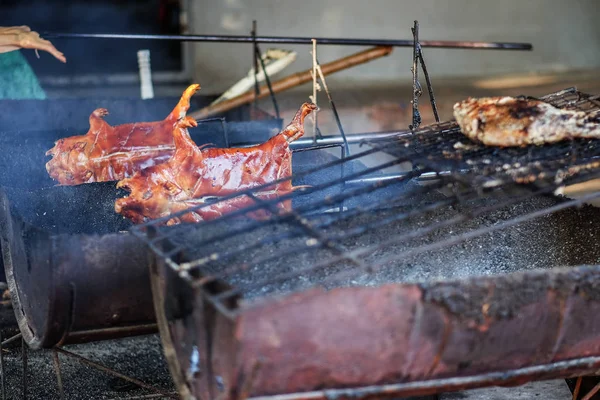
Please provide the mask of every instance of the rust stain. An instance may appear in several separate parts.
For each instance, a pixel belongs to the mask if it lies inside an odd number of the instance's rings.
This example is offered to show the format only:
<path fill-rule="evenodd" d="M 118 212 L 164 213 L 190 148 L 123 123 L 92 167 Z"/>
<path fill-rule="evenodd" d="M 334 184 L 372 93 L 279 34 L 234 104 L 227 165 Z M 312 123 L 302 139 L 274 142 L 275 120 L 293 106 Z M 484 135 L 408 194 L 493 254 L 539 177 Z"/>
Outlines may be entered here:
<path fill-rule="evenodd" d="M 600 266 L 524 272 L 514 274 L 424 285 L 391 284 L 375 288 L 369 287 L 338 288 L 329 291 L 315 289 L 279 298 L 269 299 L 242 309 L 235 322 L 235 345 L 219 348 L 215 354 L 230 353 L 220 358 L 229 360 L 229 367 L 219 369 L 227 372 L 225 394 L 235 399 L 252 375 L 251 396 L 259 396 L 296 393 L 327 389 L 341 389 L 473 376 L 496 372 L 502 373 L 560 361 L 600 355 L 600 321 L 588 317 L 600 311 Z M 547 371 L 543 368 L 503 383 L 508 384 L 523 383 L 529 380 L 570 375 L 574 371 Z M 257 371 L 250 371 L 257 359 L 262 367 Z M 405 393 L 427 393 L 426 384 L 421 391 L 414 389 Z"/>

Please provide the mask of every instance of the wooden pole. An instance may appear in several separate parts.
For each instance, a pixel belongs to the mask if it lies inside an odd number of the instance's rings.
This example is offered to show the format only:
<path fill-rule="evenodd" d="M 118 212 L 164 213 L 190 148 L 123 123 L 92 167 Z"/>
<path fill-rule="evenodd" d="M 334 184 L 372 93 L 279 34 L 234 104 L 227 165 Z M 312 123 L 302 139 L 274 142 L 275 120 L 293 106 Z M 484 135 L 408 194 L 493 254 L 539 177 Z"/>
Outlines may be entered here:
<path fill-rule="evenodd" d="M 321 65 L 322 72 L 325 76 L 330 74 L 362 64 L 388 55 L 392 52 L 393 48 L 389 46 L 385 47 L 381 46 L 362 51 L 358 53 Z M 233 98 L 214 105 L 206 107 L 198 111 L 190 113 L 189 116 L 196 119 L 203 119 L 214 115 L 219 114 L 251 102 L 256 99 L 260 99 L 269 96 L 269 91 L 268 86 L 264 85 L 259 88 L 258 95 L 252 90 Z M 312 80 L 311 72 L 312 68 L 311 69 L 291 75 L 271 84 L 273 92 L 278 93 L 306 83 Z"/>

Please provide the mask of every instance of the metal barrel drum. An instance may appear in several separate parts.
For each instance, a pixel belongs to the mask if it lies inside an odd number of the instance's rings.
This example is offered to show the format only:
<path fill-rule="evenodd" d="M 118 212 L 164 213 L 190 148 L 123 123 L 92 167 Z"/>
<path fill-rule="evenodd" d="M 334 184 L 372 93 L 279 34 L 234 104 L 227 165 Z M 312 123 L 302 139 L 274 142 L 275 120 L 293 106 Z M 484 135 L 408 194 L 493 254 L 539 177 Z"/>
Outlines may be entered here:
<path fill-rule="evenodd" d="M 24 221 L 11 204 L 6 193 L 2 191 L 0 195 L 0 234 L 3 260 L 12 302 L 19 328 L 27 344 L 32 348 L 48 348 L 58 345 L 116 338 L 155 332 L 155 323 L 149 279 L 147 247 L 129 233 L 91 234 L 55 234 Z M 54 194 L 56 200 L 60 202 L 60 197 Z"/>

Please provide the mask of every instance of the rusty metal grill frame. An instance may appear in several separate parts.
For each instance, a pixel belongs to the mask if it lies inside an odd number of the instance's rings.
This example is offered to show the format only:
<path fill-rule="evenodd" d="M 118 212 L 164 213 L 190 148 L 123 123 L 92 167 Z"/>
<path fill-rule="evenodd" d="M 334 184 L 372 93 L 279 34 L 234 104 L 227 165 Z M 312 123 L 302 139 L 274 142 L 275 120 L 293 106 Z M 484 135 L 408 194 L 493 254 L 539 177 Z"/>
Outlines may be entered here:
<path fill-rule="evenodd" d="M 342 174 L 341 181 L 343 185 L 349 184 L 354 186 L 371 182 L 376 182 L 371 188 L 379 188 L 398 181 L 404 181 L 417 176 L 417 172 L 412 173 L 407 176 L 384 175 L 382 176 L 372 177 L 363 172 L 355 175 L 357 179 L 354 180 L 344 177 L 344 167 L 347 163 L 343 161 L 337 164 L 337 167 L 341 168 Z M 60 388 L 61 399 L 64 395 L 63 392 L 58 355 L 60 353 L 78 360 L 96 368 L 103 370 L 121 378 L 128 380 L 140 386 L 148 388 L 148 386 L 134 379 L 129 378 L 110 370 L 82 357 L 59 348 L 55 348 L 53 352 L 55 367 L 57 372 L 58 384 Z M 472 43 L 462 42 L 446 43 L 438 42 L 434 43 L 432 42 L 428 45 L 435 47 L 455 47 L 478 48 L 518 49 L 527 50 L 531 50 L 531 45 L 527 44 L 501 43 Z M 419 49 L 418 53 L 421 59 L 420 59 L 423 69 L 425 69 L 424 61 L 422 59 L 421 46 L 428 47 L 426 42 L 418 43 L 418 35 L 413 30 L 414 41 L 397 41 L 391 45 L 408 46 L 413 42 L 412 46 Z M 160 36 L 149 37 L 151 36 L 138 35 L 137 38 L 150 39 L 188 40 L 206 40 L 206 38 L 195 37 L 190 39 L 183 36 L 172 37 Z M 23 394 L 26 398 L 27 352 L 25 342 L 22 342 L 23 359 L 24 363 L 23 374 Z M 328 146 L 315 146 L 307 148 L 297 149 L 293 151 L 307 151 L 331 147 L 335 148 L 339 147 L 342 152 L 342 160 L 345 156 L 343 144 L 339 143 Z M 223 129 L 223 133 L 225 140 L 226 146 L 229 146 L 226 123 L 223 119 L 218 118 L 202 121 L 203 122 L 213 122 L 220 121 Z M 343 39 L 337 40 L 324 39 L 332 44 L 351 44 L 354 40 Z M 20 339 L 20 334 L 7 340 L 0 344 L 0 367 L 2 364 L 2 345 L 12 341 Z M 79 37 L 97 37 L 97 34 L 86 35 L 76 34 L 65 35 L 59 33 L 58 36 Z M 290 39 L 293 41 L 302 41 L 308 43 L 309 38 L 275 38 L 276 39 Z M 248 37 L 243 41 L 252 40 L 256 50 L 259 48 L 256 45 L 257 42 L 255 34 L 252 38 Z M 126 35 L 115 35 L 109 34 L 107 35 L 99 35 L 105 37 L 111 37 L 123 39 Z M 341 135 L 346 149 L 348 145 L 343 131 L 340 126 Z M 278 107 L 275 98 L 271 92 L 276 114 L 278 115 Z M 154 389 L 158 393 L 162 393 L 166 398 L 176 394 L 167 393 Z M 431 172 L 426 172 L 421 175 L 422 178 L 426 176 L 431 177 L 435 175 Z M 321 142 L 321 137 L 309 143 L 314 145 Z M 138 231 L 138 237 L 146 237 L 142 227 L 142 231 Z M 363 44 L 375 44 L 370 40 L 362 40 Z M 378 389 L 374 387 L 371 389 L 365 388 L 367 392 L 374 389 L 378 392 L 382 392 Z M 4 379 L 2 385 L 2 398 L 4 398 Z M 358 192 L 365 192 L 370 189 L 361 188 Z M 269 41 L 274 38 L 263 38 L 265 42 Z M 330 98 L 332 107 L 335 113 L 335 106 Z M 343 209 L 343 198 L 340 204 L 340 209 Z M 269 83 L 267 76 L 267 83 L 272 93 Z M 373 168 L 372 171 L 376 171 L 380 168 Z M 257 51 L 254 51 L 254 55 L 256 59 Z M 332 395 L 338 395 L 337 393 L 331 392 Z M 318 39 L 321 44 L 323 39 Z M 415 20 L 415 28 L 417 28 L 417 24 Z M 433 95 L 430 87 L 430 95 Z M 150 245 L 156 249 L 159 247 Z M 426 69 L 423 73 L 427 74 Z M 300 143 L 295 144 L 300 146 Z M 149 398 L 154 396 L 147 396 Z M 395 164 L 395 162 L 389 164 Z"/>
<path fill-rule="evenodd" d="M 315 186 L 311 190 L 298 192 L 270 201 L 263 201 L 252 195 L 258 188 L 225 197 L 219 201 L 238 196 L 249 196 L 255 200 L 255 205 L 226 215 L 218 219 L 198 224 L 196 228 L 209 232 L 215 224 L 233 221 L 247 212 L 262 209 L 268 210 L 277 202 L 287 198 L 293 199 L 352 181 L 363 180 L 367 183 L 296 208 L 290 213 L 274 216 L 267 221 L 251 221 L 239 229 L 231 229 L 208 238 L 199 245 L 210 249 L 211 245 L 238 235 L 248 235 L 250 244 L 228 251 L 215 252 L 207 250 L 205 257 L 192 259 L 182 255 L 186 248 L 173 239 L 178 228 L 160 228 L 161 219 L 134 227 L 131 232 L 146 242 L 157 256 L 161 258 L 184 279 L 199 287 L 230 278 L 236 274 L 279 257 L 290 256 L 297 252 L 324 249 L 329 250 L 328 259 L 308 268 L 287 272 L 248 284 L 237 286 L 216 294 L 205 291 L 206 299 L 231 320 L 244 311 L 236 304 L 232 309 L 231 301 L 250 290 L 290 279 L 344 262 L 352 267 L 327 279 L 332 281 L 356 274 L 371 273 L 393 259 L 382 259 L 375 263 L 366 263 L 363 258 L 384 246 L 421 237 L 438 229 L 460 223 L 534 196 L 551 194 L 565 185 L 589 180 L 600 176 L 600 142 L 595 140 L 577 140 L 549 146 L 502 150 L 469 143 L 471 150 L 463 151 L 454 148 L 454 143 L 469 141 L 460 132 L 455 122 L 450 121 L 421 128 L 413 133 L 405 132 L 379 140 L 368 142 L 370 149 L 295 175 L 291 179 L 328 169 L 337 168 L 355 160 L 359 161 L 381 152 L 394 155 L 390 160 L 358 172 L 354 172 Z M 500 197 L 505 196 L 503 201 L 406 234 L 398 234 L 381 243 L 365 248 L 350 250 L 338 242 L 352 235 L 361 235 L 384 225 L 425 214 L 443 206 L 461 204 L 468 200 Z M 285 253 L 254 259 L 251 264 L 233 265 L 216 273 L 207 272 L 211 264 L 263 246 L 269 246 L 289 238 L 289 234 L 279 237 L 275 236 L 252 242 L 252 230 L 267 226 L 290 225 L 295 235 L 307 238 L 304 247 L 287 249 Z M 444 188 L 451 186 L 455 194 L 446 200 L 413 209 L 380 219 L 376 218 L 368 224 L 338 237 L 329 236 L 322 230 L 344 218 L 351 218 L 376 210 L 392 206 L 407 206 L 410 202 L 408 196 Z M 600 193 L 593 193 L 577 200 L 566 201 L 555 206 L 501 222 L 494 226 L 482 228 L 393 255 L 397 258 L 447 246 L 598 198 Z M 405 198 L 401 195 L 391 200 L 387 197 L 367 206 L 352 208 L 342 212 L 328 213 L 321 225 L 314 225 L 312 218 L 327 209 L 342 209 L 344 202 L 395 184 L 403 184 L 425 174 L 437 178 L 431 185 L 409 192 Z M 540 98 L 558 107 L 591 111 L 600 109 L 599 97 L 578 92 L 574 87 Z M 409 161 L 414 169 L 386 180 L 375 179 L 369 182 L 371 174 Z M 507 159 L 498 155 L 507 154 L 509 159 L 528 164 L 501 168 Z M 531 182 L 522 178 L 533 174 L 537 177 Z M 569 172 L 568 167 L 581 166 L 578 170 Z M 192 212 L 201 206 L 180 213 Z"/>

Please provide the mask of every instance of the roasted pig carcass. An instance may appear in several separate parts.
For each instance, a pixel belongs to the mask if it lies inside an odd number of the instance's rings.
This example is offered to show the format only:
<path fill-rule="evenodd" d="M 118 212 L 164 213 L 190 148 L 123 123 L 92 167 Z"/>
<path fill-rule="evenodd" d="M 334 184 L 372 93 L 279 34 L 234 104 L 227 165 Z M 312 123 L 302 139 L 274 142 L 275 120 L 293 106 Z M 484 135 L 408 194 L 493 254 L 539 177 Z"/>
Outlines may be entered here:
<path fill-rule="evenodd" d="M 253 147 L 243 148 L 200 148 L 192 141 L 187 128 L 196 126 L 196 121 L 189 117 L 182 118 L 173 130 L 175 149 L 173 156 L 165 163 L 138 171 L 131 177 L 120 181 L 117 186 L 130 192 L 130 196 L 116 200 L 115 211 L 137 223 L 168 216 L 201 205 L 205 206 L 165 220 L 167 226 L 183 222 L 195 223 L 216 218 L 226 213 L 248 207 L 255 204 L 255 200 L 245 194 L 217 202 L 213 200 L 241 191 L 266 185 L 251 194 L 261 200 L 270 200 L 289 193 L 298 188 L 292 186 L 291 179 L 269 185 L 267 184 L 292 176 L 292 155 L 289 144 L 304 134 L 303 122 L 306 116 L 316 109 L 316 104 L 305 103 L 285 129 L 264 143 Z M 289 210 L 292 202 L 288 199 L 274 204 L 277 212 Z M 263 209 L 246 214 L 253 218 L 265 218 L 271 213 Z"/>
<path fill-rule="evenodd" d="M 509 97 L 490 97 L 488 98 L 470 98 L 454 105 L 454 116 L 463 133 L 471 139 L 490 146 L 509 147 L 523 146 L 532 144 L 539 145 L 575 138 L 600 138 L 600 114 L 560 109 L 542 101 Z"/>
<path fill-rule="evenodd" d="M 185 117 L 190 105 L 190 98 L 201 86 L 194 84 L 187 88 L 173 111 L 163 121 L 134 123 L 111 126 L 102 118 L 109 113 L 105 108 L 96 109 L 89 117 L 90 128 L 87 134 L 60 139 L 46 154 L 54 157 L 45 165 L 49 175 L 61 185 L 76 185 L 86 183 L 120 180 L 131 176 L 137 171 L 169 160 L 175 149 L 173 141 L 173 127 L 180 119 Z"/>

